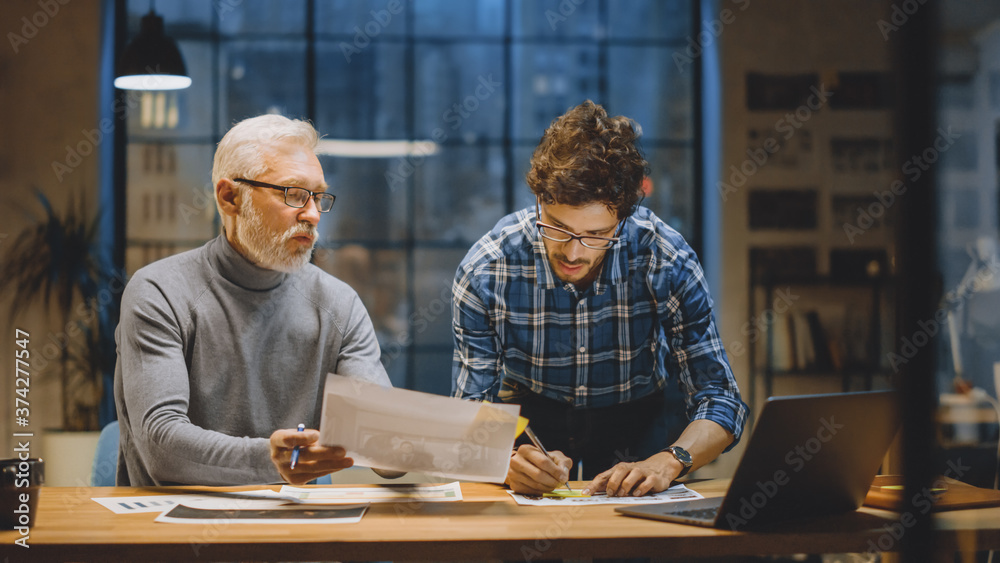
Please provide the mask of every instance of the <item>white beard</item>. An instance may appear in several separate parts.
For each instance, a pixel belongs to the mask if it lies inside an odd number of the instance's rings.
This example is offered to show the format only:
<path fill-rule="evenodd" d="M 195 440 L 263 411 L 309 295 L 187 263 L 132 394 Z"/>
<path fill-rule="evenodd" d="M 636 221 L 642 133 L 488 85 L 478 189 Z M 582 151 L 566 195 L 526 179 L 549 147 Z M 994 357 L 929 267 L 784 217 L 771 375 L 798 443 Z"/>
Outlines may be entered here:
<path fill-rule="evenodd" d="M 293 251 L 288 250 L 288 242 L 294 237 L 303 233 L 311 235 L 315 239 L 317 235 L 317 227 L 303 221 L 291 227 L 282 233 L 274 233 L 264 226 L 262 214 L 249 197 L 244 197 L 240 207 L 240 214 L 234 224 L 234 238 L 238 245 L 243 248 L 249 260 L 259 266 L 267 269 L 289 273 L 299 270 L 310 261 L 314 246 Z"/>

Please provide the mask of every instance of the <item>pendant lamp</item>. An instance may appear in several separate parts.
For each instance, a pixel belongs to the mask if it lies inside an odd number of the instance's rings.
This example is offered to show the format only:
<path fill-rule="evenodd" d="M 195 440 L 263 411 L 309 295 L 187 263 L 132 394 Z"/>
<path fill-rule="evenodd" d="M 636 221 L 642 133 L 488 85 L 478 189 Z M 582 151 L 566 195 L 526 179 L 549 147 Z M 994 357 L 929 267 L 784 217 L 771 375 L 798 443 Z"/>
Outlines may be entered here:
<path fill-rule="evenodd" d="M 164 33 L 164 20 L 151 9 L 149 13 L 142 17 L 139 34 L 127 45 L 118 63 L 118 67 L 114 84 L 117 88 L 131 90 L 174 90 L 188 88 L 192 80 L 187 74 L 186 65 L 175 41 Z"/>

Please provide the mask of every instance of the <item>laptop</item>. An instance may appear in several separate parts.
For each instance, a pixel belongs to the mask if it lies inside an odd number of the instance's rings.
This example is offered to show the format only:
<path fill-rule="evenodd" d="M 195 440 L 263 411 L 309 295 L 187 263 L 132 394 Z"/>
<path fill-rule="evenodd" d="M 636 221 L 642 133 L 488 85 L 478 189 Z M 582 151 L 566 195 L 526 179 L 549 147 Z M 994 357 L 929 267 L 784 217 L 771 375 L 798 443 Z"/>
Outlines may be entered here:
<path fill-rule="evenodd" d="M 862 503 L 899 426 L 899 419 L 895 395 L 893 391 L 871 391 L 866 392 L 774 397 L 766 402 L 725 496 L 661 504 L 621 506 L 614 509 L 625 515 L 734 530 L 759 528 L 778 522 L 823 516 L 856 510 Z"/>

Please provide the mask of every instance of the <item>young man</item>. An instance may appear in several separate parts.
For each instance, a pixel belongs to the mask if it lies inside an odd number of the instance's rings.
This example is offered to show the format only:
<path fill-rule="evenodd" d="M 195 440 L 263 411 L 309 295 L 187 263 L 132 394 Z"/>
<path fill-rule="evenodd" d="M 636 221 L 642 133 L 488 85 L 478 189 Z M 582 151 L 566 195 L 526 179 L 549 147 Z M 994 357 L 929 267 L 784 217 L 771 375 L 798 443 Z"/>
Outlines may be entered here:
<path fill-rule="evenodd" d="M 673 480 L 713 460 L 738 440 L 748 415 L 715 328 L 708 289 L 695 254 L 680 235 L 639 203 L 647 163 L 636 145 L 638 135 L 630 119 L 611 116 L 589 100 L 552 122 L 534 153 L 526 181 L 536 196 L 536 204 L 506 217 L 476 243 L 459 266 L 453 288 L 453 322 L 456 342 L 452 388 L 455 396 L 518 403 L 538 438 L 550 451 L 550 458 L 532 445 L 522 445 L 513 452 L 506 483 L 516 492 L 542 493 L 564 484 L 575 461 L 582 461 L 590 492 L 637 496 L 666 489 Z M 684 393 L 690 420 L 675 442 L 649 445 L 648 432 L 671 414 L 664 404 L 664 388 L 677 385 Z"/>
<path fill-rule="evenodd" d="M 335 203 L 314 150 L 319 135 L 309 123 L 268 114 L 240 122 L 223 137 L 215 155 L 212 180 L 225 233 L 200 248 L 155 262 L 134 273 L 123 295 L 121 320 L 116 333 L 119 354 L 115 377 L 115 395 L 121 430 L 117 484 L 137 486 L 181 484 L 227 485 L 269 483 L 281 480 L 297 485 L 352 465 L 343 448 L 318 445 L 322 392 L 326 375 L 331 372 L 389 385 L 370 317 L 353 289 L 309 263 L 321 217 Z M 297 465 L 291 469 L 290 456 L 295 446 L 301 447 Z M 301 421 L 309 430 L 295 431 Z"/>

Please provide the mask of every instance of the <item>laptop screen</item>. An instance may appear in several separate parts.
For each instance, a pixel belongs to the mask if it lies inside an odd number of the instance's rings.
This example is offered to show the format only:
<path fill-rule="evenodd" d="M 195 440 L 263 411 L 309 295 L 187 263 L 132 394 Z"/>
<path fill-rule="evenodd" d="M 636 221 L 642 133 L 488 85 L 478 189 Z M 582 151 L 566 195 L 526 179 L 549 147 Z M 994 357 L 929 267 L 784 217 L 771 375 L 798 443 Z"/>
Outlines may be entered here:
<path fill-rule="evenodd" d="M 765 523 L 855 510 L 860 506 L 899 426 L 899 417 L 894 393 L 890 391 L 800 396 L 772 397 L 766 403 L 736 471 L 721 508 L 717 527 L 737 530 Z"/>

